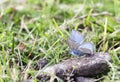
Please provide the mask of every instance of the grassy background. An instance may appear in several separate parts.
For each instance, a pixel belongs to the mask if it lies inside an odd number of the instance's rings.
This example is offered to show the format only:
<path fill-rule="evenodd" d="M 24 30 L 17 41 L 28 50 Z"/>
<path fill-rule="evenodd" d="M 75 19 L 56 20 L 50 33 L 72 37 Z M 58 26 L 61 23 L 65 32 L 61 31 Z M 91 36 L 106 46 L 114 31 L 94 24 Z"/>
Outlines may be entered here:
<path fill-rule="evenodd" d="M 114 62 L 110 64 L 111 69 L 108 75 L 103 75 L 105 78 L 104 82 L 116 82 L 120 81 L 120 59 L 119 61 L 120 53 L 120 1 L 118 0 L 22 0 L 18 1 L 12 0 L 1 0 L 0 3 L 0 82 L 20 82 L 23 80 L 27 79 L 27 77 L 32 78 L 30 77 L 35 77 L 38 72 L 39 71 L 34 69 L 34 64 L 39 60 L 37 59 L 44 58 L 50 61 L 49 65 L 50 64 L 54 64 L 64 60 L 73 56 L 70 55 L 68 46 L 66 42 L 70 33 L 72 29 L 76 29 L 81 31 L 83 34 L 87 36 L 85 41 L 92 41 L 95 43 L 97 52 L 101 51 L 108 52 L 111 54 L 113 61 Z M 105 12 L 109 12 L 107 14 L 101 15 L 103 14 L 100 14 Z M 91 16 L 95 13 L 97 13 L 97 16 Z M 87 17 L 82 17 L 85 16 Z"/>

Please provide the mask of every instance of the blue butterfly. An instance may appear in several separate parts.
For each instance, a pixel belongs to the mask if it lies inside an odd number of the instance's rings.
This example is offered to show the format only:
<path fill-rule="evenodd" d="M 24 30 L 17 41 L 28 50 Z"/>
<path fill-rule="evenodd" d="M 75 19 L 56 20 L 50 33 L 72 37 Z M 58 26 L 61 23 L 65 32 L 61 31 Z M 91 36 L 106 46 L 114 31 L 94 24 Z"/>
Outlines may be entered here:
<path fill-rule="evenodd" d="M 95 47 L 93 43 L 91 42 L 84 42 L 84 38 L 82 34 L 78 31 L 74 30 L 72 30 L 70 37 L 68 40 L 68 44 L 71 50 L 71 54 L 76 55 L 74 56 L 78 56 L 89 55 L 87 54 L 92 55 L 94 53 L 95 49 Z"/>

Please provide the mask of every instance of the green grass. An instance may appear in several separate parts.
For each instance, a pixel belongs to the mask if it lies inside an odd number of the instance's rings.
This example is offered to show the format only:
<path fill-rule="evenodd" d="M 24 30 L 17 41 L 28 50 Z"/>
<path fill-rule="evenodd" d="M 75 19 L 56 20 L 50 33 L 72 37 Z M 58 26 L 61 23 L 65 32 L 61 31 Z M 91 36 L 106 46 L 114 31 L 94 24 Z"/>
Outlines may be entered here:
<path fill-rule="evenodd" d="M 21 2 L 23 1 L 18 2 L 13 0 L 6 0 L 6 2 L 0 4 L 0 82 L 20 82 L 25 79 L 28 77 L 26 76 L 32 75 L 29 77 L 35 77 L 38 71 L 34 69 L 34 65 L 36 61 L 41 58 L 45 58 L 49 60 L 50 64 L 55 64 L 68 58 L 73 57 L 69 52 L 69 49 L 67 44 L 66 41 L 72 29 L 76 29 L 80 30 L 83 34 L 87 35 L 87 41 L 92 41 L 95 43 L 97 52 L 103 51 L 106 52 L 106 51 L 110 53 L 114 62 L 109 64 L 111 68 L 110 71 L 107 75 L 103 75 L 105 78 L 104 82 L 119 82 L 120 80 L 120 58 L 119 60 L 120 54 L 120 19 L 119 21 L 120 15 L 120 1 L 118 0 L 107 0 L 103 1 L 99 0 L 48 0 L 26 0 L 26 2 Z M 112 14 L 113 15 L 107 15 L 101 16 L 103 15 L 99 14 L 103 12 L 108 12 Z M 93 13 L 98 13 L 98 16 L 92 16 Z M 81 18 L 79 17 L 86 15 L 88 16 L 85 18 Z M 67 30 L 61 29 L 61 27 L 63 28 L 67 28 Z M 22 46 L 19 45 L 22 44 Z"/>

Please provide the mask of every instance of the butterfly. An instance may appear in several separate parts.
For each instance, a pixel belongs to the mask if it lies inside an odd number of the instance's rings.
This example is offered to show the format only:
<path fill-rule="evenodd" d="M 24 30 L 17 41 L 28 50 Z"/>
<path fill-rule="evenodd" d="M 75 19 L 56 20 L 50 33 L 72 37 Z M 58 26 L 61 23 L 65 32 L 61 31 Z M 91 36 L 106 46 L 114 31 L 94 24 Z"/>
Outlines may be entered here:
<path fill-rule="evenodd" d="M 70 37 L 68 40 L 68 46 L 69 44 L 71 54 L 75 55 L 76 56 L 90 55 L 92 55 L 94 53 L 95 49 L 95 45 L 91 42 L 84 42 L 84 40 L 85 40 L 83 36 L 80 32 L 76 30 L 72 30 Z"/>

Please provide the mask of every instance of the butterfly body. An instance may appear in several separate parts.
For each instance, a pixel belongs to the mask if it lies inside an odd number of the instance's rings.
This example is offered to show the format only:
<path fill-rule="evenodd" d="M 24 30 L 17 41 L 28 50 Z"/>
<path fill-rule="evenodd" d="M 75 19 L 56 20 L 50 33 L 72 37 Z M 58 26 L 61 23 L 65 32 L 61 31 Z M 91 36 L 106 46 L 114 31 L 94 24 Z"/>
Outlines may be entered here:
<path fill-rule="evenodd" d="M 77 56 L 82 56 L 86 53 L 81 52 L 78 50 L 72 50 L 70 51 L 72 55 Z"/>
<path fill-rule="evenodd" d="M 95 50 L 94 44 L 91 42 L 84 42 L 84 38 L 81 33 L 75 30 L 72 30 L 72 32 L 69 39 L 68 40 L 68 44 L 71 50 L 70 49 L 71 53 L 72 54 L 76 56 L 90 55 L 94 53 L 94 48 Z"/>

